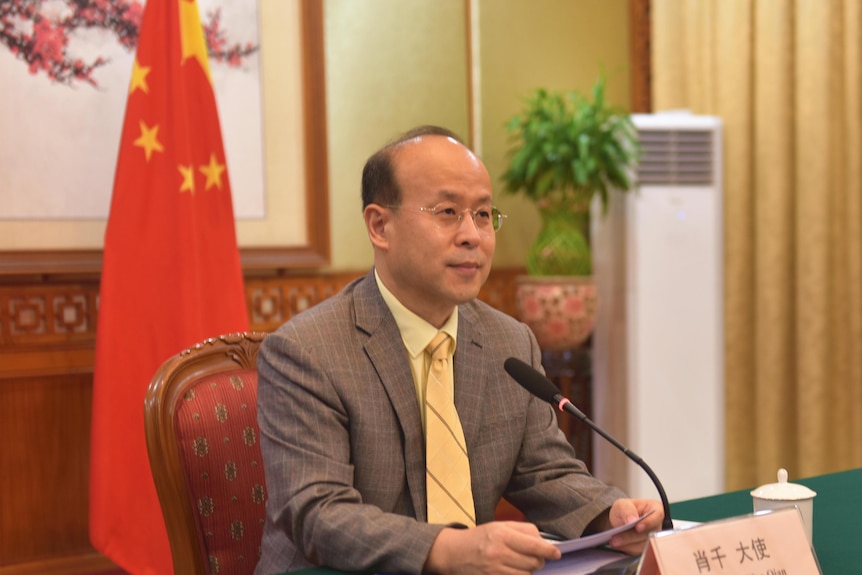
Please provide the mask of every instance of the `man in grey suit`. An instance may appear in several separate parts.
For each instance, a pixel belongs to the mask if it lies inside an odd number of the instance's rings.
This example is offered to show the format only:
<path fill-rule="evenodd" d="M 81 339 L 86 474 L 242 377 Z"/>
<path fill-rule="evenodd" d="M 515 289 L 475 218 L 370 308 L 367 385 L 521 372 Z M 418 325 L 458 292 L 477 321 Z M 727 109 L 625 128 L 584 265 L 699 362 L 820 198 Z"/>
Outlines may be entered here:
<path fill-rule="evenodd" d="M 259 421 L 268 492 L 267 515 L 257 574 L 277 573 L 312 565 L 393 573 L 529 573 L 541 568 L 545 560 L 560 558 L 559 550 L 541 538 L 539 529 L 569 538 L 627 523 L 652 510 L 635 528 L 615 536 L 612 546 L 632 554 L 642 551 L 648 532 L 659 528 L 663 515 L 659 501 L 626 499 L 624 494 L 592 477 L 561 432 L 552 407 L 532 397 L 505 373 L 503 363 L 514 356 L 540 369 L 541 352 L 527 326 L 475 299 L 488 276 L 502 215 L 493 207 L 490 177 L 482 162 L 450 131 L 428 125 L 405 134 L 371 156 L 362 174 L 364 219 L 374 252 L 374 269 L 331 298 L 290 320 L 264 340 L 259 357 Z M 439 330 L 454 335 L 454 399 L 469 460 L 469 483 L 473 498 L 475 526 L 428 523 L 425 458 L 423 348 Z M 494 522 L 495 506 L 503 496 L 526 514 L 529 522 Z"/>

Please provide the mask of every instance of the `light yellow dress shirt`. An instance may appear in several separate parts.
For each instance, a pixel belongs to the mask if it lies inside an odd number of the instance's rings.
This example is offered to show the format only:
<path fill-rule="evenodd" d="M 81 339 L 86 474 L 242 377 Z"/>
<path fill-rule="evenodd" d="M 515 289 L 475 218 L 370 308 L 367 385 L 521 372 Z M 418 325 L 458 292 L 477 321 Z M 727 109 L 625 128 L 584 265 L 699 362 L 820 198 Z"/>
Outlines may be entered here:
<path fill-rule="evenodd" d="M 423 429 L 425 424 L 425 395 L 430 359 L 424 351 L 427 346 L 439 331 L 446 332 L 454 341 L 453 354 L 457 343 L 458 311 L 457 307 L 439 330 L 435 327 L 405 307 L 383 283 L 375 270 L 375 279 L 384 301 L 392 313 L 397 324 L 410 361 L 414 384 L 423 424 Z M 453 373 L 450 373 L 450 381 L 454 382 Z M 453 362 L 449 362 L 449 369 L 452 370 Z M 455 390 L 449 389 L 451 395 Z"/>

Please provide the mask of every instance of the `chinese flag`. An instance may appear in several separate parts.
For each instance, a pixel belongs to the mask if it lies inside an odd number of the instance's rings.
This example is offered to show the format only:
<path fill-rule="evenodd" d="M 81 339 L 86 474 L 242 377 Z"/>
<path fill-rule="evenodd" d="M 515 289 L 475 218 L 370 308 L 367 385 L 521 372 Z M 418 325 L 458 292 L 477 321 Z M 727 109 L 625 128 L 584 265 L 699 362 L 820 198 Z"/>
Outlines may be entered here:
<path fill-rule="evenodd" d="M 105 241 L 100 296 L 95 365 L 90 468 L 90 538 L 96 548 L 130 573 L 163 575 L 172 572 L 171 557 L 164 524 L 150 470 L 143 429 L 143 399 L 151 377 L 166 359 L 205 338 L 248 329 L 248 323 L 227 170 L 200 16 L 195 0 L 150 0 L 146 3 L 129 91 Z"/>

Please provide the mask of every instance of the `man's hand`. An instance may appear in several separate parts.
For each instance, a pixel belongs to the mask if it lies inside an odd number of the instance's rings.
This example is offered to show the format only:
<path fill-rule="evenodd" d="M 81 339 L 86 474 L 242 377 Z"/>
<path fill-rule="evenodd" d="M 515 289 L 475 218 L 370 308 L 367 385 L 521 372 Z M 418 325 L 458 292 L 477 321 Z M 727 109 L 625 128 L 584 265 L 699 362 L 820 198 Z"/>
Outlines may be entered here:
<path fill-rule="evenodd" d="M 472 575 L 476 574 L 527 575 L 541 569 L 547 559 L 555 560 L 561 557 L 560 551 L 554 546 L 541 538 L 535 525 L 524 522 L 492 522 L 469 529 L 445 529 L 440 532 L 430 550 L 423 571 L 445 575 Z"/>
<path fill-rule="evenodd" d="M 649 533 L 660 529 L 664 516 L 663 508 L 660 501 L 648 499 L 618 499 L 613 504 L 608 515 L 609 529 L 634 521 L 639 517 L 652 511 L 649 515 L 636 524 L 634 528 L 618 534 L 613 537 L 610 542 L 611 547 L 631 555 L 640 554 L 644 549 Z"/>

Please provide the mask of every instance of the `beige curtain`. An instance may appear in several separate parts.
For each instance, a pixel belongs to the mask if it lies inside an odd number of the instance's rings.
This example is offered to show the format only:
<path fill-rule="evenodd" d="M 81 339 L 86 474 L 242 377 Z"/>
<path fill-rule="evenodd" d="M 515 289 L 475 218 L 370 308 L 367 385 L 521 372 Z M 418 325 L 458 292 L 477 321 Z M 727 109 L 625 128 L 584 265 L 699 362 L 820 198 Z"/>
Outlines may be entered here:
<path fill-rule="evenodd" d="M 651 0 L 653 109 L 685 108 L 723 118 L 724 125 L 724 177 L 726 456 L 728 490 L 772 482 L 779 467 L 787 467 L 792 479 L 862 466 L 862 72 L 859 67 L 862 42 L 862 1 L 847 0 Z"/>

